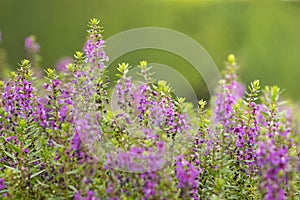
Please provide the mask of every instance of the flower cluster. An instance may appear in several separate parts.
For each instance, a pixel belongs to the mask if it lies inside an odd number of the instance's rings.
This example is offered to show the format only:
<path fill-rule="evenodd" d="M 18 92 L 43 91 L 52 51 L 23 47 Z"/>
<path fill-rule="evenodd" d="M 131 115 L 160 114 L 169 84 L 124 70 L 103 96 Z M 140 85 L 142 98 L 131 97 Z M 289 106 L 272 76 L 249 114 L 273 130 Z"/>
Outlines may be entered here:
<path fill-rule="evenodd" d="M 37 77 L 42 77 L 42 70 L 40 66 L 41 56 L 39 55 L 40 49 L 40 45 L 41 44 L 37 43 L 36 38 L 34 35 L 32 35 L 25 38 L 25 40 L 24 48 L 25 48 L 27 55 L 27 59 L 31 62 L 32 68 L 34 72 Z"/>
<path fill-rule="evenodd" d="M 94 19 L 91 19 L 88 25 L 89 29 L 88 31 L 89 33 L 88 39 L 86 43 L 84 48 L 84 52 L 86 56 L 86 62 L 91 64 L 94 66 L 99 67 L 97 68 L 102 69 L 105 67 L 103 61 L 108 61 L 109 59 L 108 57 L 103 49 L 105 42 L 102 35 L 102 30 L 99 26 L 100 21 L 98 19 L 92 18 Z"/>
<path fill-rule="evenodd" d="M 197 193 L 198 181 L 197 179 L 199 175 L 199 171 L 196 169 L 195 168 L 193 164 L 185 160 L 183 156 L 179 156 L 181 157 L 178 157 L 176 163 L 175 162 L 176 168 L 175 166 L 176 177 L 178 181 L 178 187 L 181 188 L 182 188 L 182 196 L 187 197 L 190 195 L 190 197 L 195 196 L 193 197 L 197 197 Z M 194 190 L 192 194 L 183 194 L 190 190 L 188 189 L 192 189 Z M 197 199 L 199 198 L 195 198 L 193 199 Z"/>
<path fill-rule="evenodd" d="M 285 193 L 283 184 L 287 184 L 287 174 L 289 159 L 288 152 L 288 148 L 278 148 L 274 146 L 271 142 L 260 143 L 257 152 L 258 159 L 261 167 L 263 171 L 263 178 L 264 180 L 261 185 L 264 190 L 266 190 L 266 195 L 265 199 L 270 200 L 276 199 L 280 200 L 281 199 L 285 199 Z"/>
<path fill-rule="evenodd" d="M 25 40 L 25 44 L 24 46 L 27 51 L 32 54 L 34 53 L 38 53 L 40 50 L 40 46 L 36 41 L 36 40 L 35 36 L 31 35 L 32 36 L 28 36 Z"/>
<path fill-rule="evenodd" d="M 221 90 L 218 93 L 217 98 L 215 102 L 216 106 L 214 110 L 215 122 L 217 123 L 219 122 L 224 125 L 224 129 L 227 130 L 229 129 L 231 124 L 232 124 L 233 112 L 233 105 L 236 104 L 238 99 L 242 97 L 244 92 L 244 88 L 242 84 L 237 81 L 236 71 L 237 67 L 237 66 L 234 55 L 233 56 L 232 54 L 228 56 L 227 69 L 224 76 L 225 76 L 224 79 L 220 80 L 220 87 L 217 89 Z"/>
<path fill-rule="evenodd" d="M 45 79 L 35 80 L 30 65 L 36 70 L 39 46 L 33 36 L 26 38 L 25 47 L 29 54 L 29 60 L 22 61 L 17 72 L 11 72 L 8 80 L 0 82 L 0 199 L 66 199 L 85 200 L 108 199 L 112 200 L 125 199 L 260 199 L 272 200 L 295 199 L 300 195 L 300 163 L 299 159 L 300 151 L 299 117 L 297 115 L 297 106 L 282 101 L 280 87 L 262 87 L 259 80 L 252 81 L 247 88 L 240 82 L 236 73 L 237 61 L 233 55 L 229 55 L 226 63 L 227 67 L 215 95 L 209 103 L 201 99 L 196 107 L 181 97 L 176 97 L 172 88 L 166 81 L 153 79 L 151 68 L 145 60 L 137 64 L 144 81 L 137 83 L 129 76 L 131 67 L 128 63 L 119 63 L 116 84 L 110 82 L 107 63 L 109 59 L 105 52 L 105 42 L 99 20 L 91 19 L 88 24 L 88 36 L 82 52 L 77 50 L 72 59 L 63 60 L 57 67 L 58 72 L 50 68 L 45 70 Z"/>

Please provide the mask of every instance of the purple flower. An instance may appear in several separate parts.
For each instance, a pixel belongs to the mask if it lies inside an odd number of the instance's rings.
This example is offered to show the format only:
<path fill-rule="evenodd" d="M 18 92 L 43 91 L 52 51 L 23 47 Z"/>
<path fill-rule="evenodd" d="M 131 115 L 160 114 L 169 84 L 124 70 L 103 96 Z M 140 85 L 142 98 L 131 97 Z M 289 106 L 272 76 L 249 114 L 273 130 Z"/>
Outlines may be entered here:
<path fill-rule="evenodd" d="M 30 49 L 32 47 L 33 43 L 33 38 L 31 37 L 27 37 L 25 40 L 25 47 L 26 49 Z"/>
<path fill-rule="evenodd" d="M 81 192 L 79 190 L 75 195 L 73 199 L 74 200 L 81 200 Z"/>
<path fill-rule="evenodd" d="M 33 86 L 31 80 L 27 76 L 29 72 L 27 68 L 22 68 L 23 71 L 19 73 L 16 78 L 5 83 L 4 87 L 4 91 L 1 96 L 3 100 L 3 106 L 5 110 L 8 114 L 7 119 L 12 122 L 16 120 L 15 118 L 22 118 L 26 120 L 31 119 L 43 126 L 47 126 L 47 120 L 46 111 L 43 105 L 40 103 L 41 99 L 37 97 L 35 91 L 37 90 Z"/>
<path fill-rule="evenodd" d="M 84 183 L 85 181 L 85 185 L 86 184 L 92 183 L 91 182 L 90 178 L 85 178 Z"/>
<path fill-rule="evenodd" d="M 81 195 L 81 191 L 78 191 L 75 195 L 73 199 L 74 200 L 97 200 L 99 199 L 95 196 L 95 192 L 90 190 L 88 192 L 87 190 L 86 197 L 82 196 Z"/>
<path fill-rule="evenodd" d="M 97 198 L 96 199 L 94 191 L 89 190 L 87 193 L 87 198 L 84 199 L 89 200 L 96 200 Z"/>
<path fill-rule="evenodd" d="M 108 184 L 106 189 L 106 193 L 109 194 L 113 193 L 115 188 L 113 184 L 109 183 Z"/>
<path fill-rule="evenodd" d="M 41 100 L 40 100 L 37 107 L 38 107 L 36 115 L 37 117 L 36 116 L 36 121 L 40 122 L 40 124 L 43 128 L 44 127 L 48 126 L 47 115 L 47 111 L 44 106 L 41 102 Z"/>
<path fill-rule="evenodd" d="M 239 83 L 235 81 L 233 81 L 226 83 L 224 79 L 223 81 L 220 81 L 220 90 L 217 96 L 216 103 L 215 101 L 216 106 L 214 110 L 214 114 L 215 118 L 214 117 L 215 122 L 223 124 L 225 130 L 228 130 L 233 122 L 232 123 L 233 115 L 233 106 L 237 101 L 237 100 L 243 96 L 244 87 Z"/>
<path fill-rule="evenodd" d="M 56 80 L 53 80 L 52 85 L 53 83 L 53 87 L 58 87 L 61 83 L 62 82 L 58 79 L 54 79 Z"/>
<path fill-rule="evenodd" d="M 71 149 L 75 150 L 79 150 L 81 145 L 81 140 L 78 133 L 74 133 L 76 134 L 74 135 L 72 140 L 71 143 Z"/>
<path fill-rule="evenodd" d="M 6 188 L 5 182 L 4 178 L 0 178 L 0 191 Z"/>
<path fill-rule="evenodd" d="M 40 46 L 36 41 L 35 37 L 34 36 L 30 36 L 26 38 L 25 39 L 25 44 L 24 46 L 27 51 L 31 53 L 38 53 L 40 50 Z"/>
<path fill-rule="evenodd" d="M 109 61 L 109 59 L 105 52 L 103 48 L 105 46 L 103 46 L 105 42 L 101 37 L 100 33 L 95 35 L 91 35 L 89 39 L 87 41 L 84 48 L 84 52 L 86 55 L 86 62 L 88 63 L 92 63 L 97 67 L 100 69 L 103 69 L 104 67 L 103 61 Z M 96 39 L 96 38 L 100 38 L 100 39 Z"/>
<path fill-rule="evenodd" d="M 56 68 L 58 72 L 68 72 L 67 66 L 72 63 L 72 59 L 70 57 L 66 57 L 58 61 L 57 65 L 56 63 Z"/>
<path fill-rule="evenodd" d="M 117 103 L 120 108 L 126 110 L 126 107 L 131 107 L 131 104 L 134 100 L 134 93 L 135 87 L 131 81 L 131 79 L 126 77 L 122 77 L 122 78 L 118 80 L 116 87 L 116 94 L 118 102 Z"/>
<path fill-rule="evenodd" d="M 63 105 L 59 111 L 59 115 L 58 113 L 59 117 L 59 120 L 62 121 L 67 117 L 68 113 L 67 114 L 68 108 L 68 106 L 64 105 Z"/>
<path fill-rule="evenodd" d="M 156 175 L 155 172 L 151 172 L 147 173 L 143 173 L 141 174 L 141 178 L 143 181 L 143 192 L 144 194 L 143 199 L 145 199 L 145 200 L 153 198 L 157 193 L 157 189 L 156 188 L 158 184 L 156 179 Z"/>
<path fill-rule="evenodd" d="M 266 142 L 259 142 L 257 153 L 256 151 L 258 164 L 260 166 L 261 172 L 263 178 L 261 186 L 266 192 L 265 200 L 280 200 L 285 199 L 284 192 L 284 185 L 287 185 L 288 161 L 289 163 L 288 149 L 284 147 L 276 147 L 272 141 Z"/>
<path fill-rule="evenodd" d="M 176 177 L 178 181 L 178 187 L 181 188 L 189 188 L 189 187 L 193 188 L 198 186 L 197 178 L 199 174 L 199 171 L 195 169 L 195 167 L 190 163 L 184 159 L 184 156 L 181 156 L 177 157 L 175 172 L 176 172 Z"/>

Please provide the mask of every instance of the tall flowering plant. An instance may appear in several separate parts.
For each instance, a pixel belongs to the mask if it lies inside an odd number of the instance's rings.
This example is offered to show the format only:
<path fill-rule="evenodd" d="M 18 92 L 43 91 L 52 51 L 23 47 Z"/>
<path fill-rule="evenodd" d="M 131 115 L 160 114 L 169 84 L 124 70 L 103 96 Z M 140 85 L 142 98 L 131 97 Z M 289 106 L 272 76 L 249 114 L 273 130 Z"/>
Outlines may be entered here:
<path fill-rule="evenodd" d="M 0 82 L 0 199 L 73 199 L 77 200 L 116 199 L 263 199 L 271 200 L 296 199 L 300 194 L 299 158 L 300 150 L 299 118 L 297 114 L 297 106 L 282 101 L 281 90 L 278 86 L 261 86 L 260 80 L 255 80 L 246 87 L 240 81 L 237 75 L 238 63 L 233 55 L 229 55 L 223 77 L 218 86 L 216 96 L 208 103 L 201 99 L 196 108 L 182 97 L 175 96 L 172 88 L 166 81 L 153 79 L 151 68 L 146 61 L 141 61 L 138 66 L 143 82 L 137 83 L 129 76 L 130 64 L 122 63 L 117 66 L 117 79 L 115 83 L 110 82 L 107 63 L 109 59 L 105 52 L 105 41 L 99 19 L 91 19 L 88 24 L 87 40 L 82 51 L 76 51 L 72 60 L 62 64 L 64 69 L 45 69 L 45 79 L 35 79 L 31 67 L 35 70 L 38 62 L 37 58 L 40 47 L 33 36 L 27 38 L 25 44 L 29 60 L 22 60 L 16 72 L 11 72 L 8 80 Z"/>

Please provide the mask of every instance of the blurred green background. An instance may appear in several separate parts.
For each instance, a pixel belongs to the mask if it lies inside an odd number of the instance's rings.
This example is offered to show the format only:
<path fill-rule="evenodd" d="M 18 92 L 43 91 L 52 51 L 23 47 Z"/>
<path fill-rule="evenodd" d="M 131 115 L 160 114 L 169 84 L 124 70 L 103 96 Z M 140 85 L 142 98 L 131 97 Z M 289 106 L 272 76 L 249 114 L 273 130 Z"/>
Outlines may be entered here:
<path fill-rule="evenodd" d="M 1 67 L 5 67 L 4 60 L 6 54 L 6 60 L 12 68 L 25 56 L 24 43 L 24 38 L 32 34 L 36 35 L 37 39 L 41 46 L 42 67 L 53 67 L 57 60 L 65 56 L 72 56 L 75 50 L 81 50 L 86 38 L 86 25 L 89 18 L 95 17 L 99 18 L 104 29 L 104 37 L 107 38 L 122 31 L 134 28 L 150 26 L 170 28 L 183 33 L 195 39 L 205 48 L 220 69 L 224 69 L 224 61 L 229 53 L 235 54 L 241 67 L 239 73 L 243 82 L 248 83 L 255 79 L 260 79 L 263 85 L 269 85 L 276 84 L 285 89 L 284 95 L 295 100 L 300 100 L 299 84 L 300 70 L 300 3 L 291 1 L 287 2 L 272 1 L 263 2 L 241 1 L 215 1 L 143 0 L 115 0 L 107 1 L 97 0 L 77 1 L 67 0 L 53 1 L 29 0 L 25 1 L 9 0 L 0 0 L 0 29 L 2 33 L 2 43 L 0 44 L 2 61 Z M 132 52 L 119 58 L 117 62 L 129 62 L 133 65 L 137 64 L 139 60 L 146 60 L 171 66 L 180 70 L 189 80 L 198 93 L 199 98 L 208 98 L 207 89 L 201 78 L 193 70 L 188 62 L 177 56 L 167 52 L 149 49 Z"/>

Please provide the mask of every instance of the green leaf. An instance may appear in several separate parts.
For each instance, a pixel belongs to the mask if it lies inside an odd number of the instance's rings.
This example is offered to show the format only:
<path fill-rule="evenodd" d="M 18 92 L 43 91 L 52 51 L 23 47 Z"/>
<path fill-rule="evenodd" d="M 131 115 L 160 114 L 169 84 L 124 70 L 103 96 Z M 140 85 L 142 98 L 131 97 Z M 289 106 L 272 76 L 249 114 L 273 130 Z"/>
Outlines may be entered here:
<path fill-rule="evenodd" d="M 78 191 L 74 186 L 70 185 L 68 185 L 69 188 L 75 192 L 79 192 Z"/>
<path fill-rule="evenodd" d="M 2 165 L 5 167 L 11 170 L 19 173 L 21 171 L 17 169 L 6 165 Z"/>
<path fill-rule="evenodd" d="M 10 191 L 6 189 L 4 190 L 0 190 L 0 194 L 8 193 Z"/>
<path fill-rule="evenodd" d="M 75 174 L 77 174 L 81 169 L 82 168 L 77 168 L 77 169 L 67 172 L 68 175 Z"/>
<path fill-rule="evenodd" d="M 33 177 L 37 176 L 45 171 L 47 169 L 44 169 L 32 175 L 31 178 L 35 178 Z"/>
<path fill-rule="evenodd" d="M 8 156 L 14 160 L 16 159 L 16 157 L 3 149 L 3 152 Z"/>
<path fill-rule="evenodd" d="M 8 143 L 8 146 L 14 151 L 19 153 L 20 151 L 20 150 L 19 146 L 15 146 L 14 144 L 10 143 Z"/>

